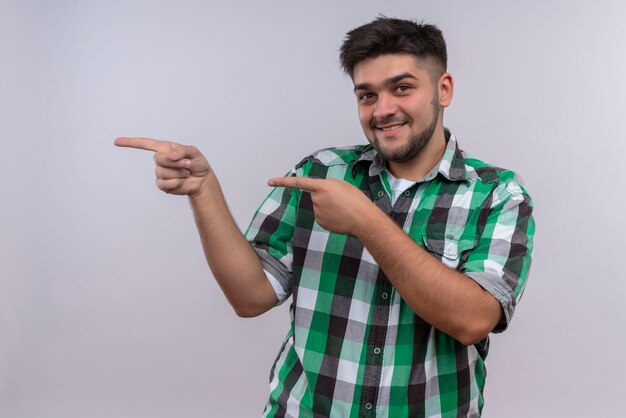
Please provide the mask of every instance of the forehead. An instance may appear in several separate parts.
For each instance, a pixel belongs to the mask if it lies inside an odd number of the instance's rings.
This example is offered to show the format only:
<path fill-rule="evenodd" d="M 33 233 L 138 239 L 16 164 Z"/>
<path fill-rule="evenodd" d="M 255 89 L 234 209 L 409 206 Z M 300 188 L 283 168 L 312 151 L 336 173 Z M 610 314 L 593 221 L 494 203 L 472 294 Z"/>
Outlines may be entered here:
<path fill-rule="evenodd" d="M 409 73 L 419 80 L 425 79 L 430 80 L 430 73 L 434 64 L 432 58 L 419 58 L 411 54 L 387 54 L 364 60 L 360 62 L 355 66 L 353 74 L 353 82 L 355 85 L 362 84 L 378 84 L 383 82 L 400 74 Z"/>

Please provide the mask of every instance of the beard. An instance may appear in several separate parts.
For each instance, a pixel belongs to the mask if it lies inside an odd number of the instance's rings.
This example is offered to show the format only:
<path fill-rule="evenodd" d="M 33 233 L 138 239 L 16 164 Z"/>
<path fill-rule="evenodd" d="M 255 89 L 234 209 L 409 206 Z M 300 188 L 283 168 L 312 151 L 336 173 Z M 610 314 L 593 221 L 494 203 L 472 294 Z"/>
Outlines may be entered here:
<path fill-rule="evenodd" d="M 383 159 L 395 162 L 406 162 L 420 155 L 428 145 L 436 129 L 440 109 L 438 105 L 438 100 L 433 100 L 433 117 L 429 124 L 422 131 L 411 136 L 408 140 L 405 145 L 393 151 L 387 151 L 383 149 L 375 135 L 369 141 Z M 374 130 L 377 125 L 381 125 L 397 123 L 409 123 L 413 121 L 407 116 L 399 118 L 396 115 L 391 117 L 375 120 L 370 123 L 370 127 Z"/>

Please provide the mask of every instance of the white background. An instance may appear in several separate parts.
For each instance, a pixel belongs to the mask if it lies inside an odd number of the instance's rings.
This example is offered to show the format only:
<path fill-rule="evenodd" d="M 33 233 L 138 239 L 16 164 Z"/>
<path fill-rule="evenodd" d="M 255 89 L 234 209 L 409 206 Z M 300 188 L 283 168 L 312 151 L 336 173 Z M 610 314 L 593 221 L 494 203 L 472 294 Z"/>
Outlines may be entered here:
<path fill-rule="evenodd" d="M 113 147 L 115 136 L 147 136 L 194 144 L 204 151 L 221 180 L 229 205 L 242 229 L 268 191 L 266 179 L 283 173 L 310 151 L 329 146 L 363 143 L 350 81 L 338 68 L 338 49 L 346 32 L 380 14 L 421 19 L 440 25 L 449 45 L 449 69 L 456 79 L 455 99 L 445 114 L 445 124 L 456 134 L 462 147 L 485 161 L 519 171 L 534 199 L 537 228 L 535 256 L 527 289 L 508 332 L 492 337 L 484 416 L 489 417 L 597 417 L 622 415 L 626 368 L 624 242 L 624 169 L 626 118 L 626 31 L 623 2 L 375 1 L 56 1 L 0 0 L 0 171 L 0 418 L 259 417 L 267 397 L 269 369 L 288 326 L 287 304 L 253 320 L 236 318 L 206 266 L 186 199 L 166 195 L 155 188 L 151 153 Z"/>

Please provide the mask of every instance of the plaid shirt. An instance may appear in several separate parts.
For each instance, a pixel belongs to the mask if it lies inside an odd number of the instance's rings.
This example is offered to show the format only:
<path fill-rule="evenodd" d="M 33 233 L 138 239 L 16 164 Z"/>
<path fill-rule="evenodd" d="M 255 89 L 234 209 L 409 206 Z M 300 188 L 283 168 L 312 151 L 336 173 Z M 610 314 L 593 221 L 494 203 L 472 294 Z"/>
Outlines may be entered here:
<path fill-rule="evenodd" d="M 310 193 L 296 189 L 275 188 L 257 211 L 246 234 L 274 283 L 281 303 L 291 294 L 293 299 L 290 309 L 291 325 L 270 373 L 270 397 L 264 412 L 264 417 L 480 417 L 486 372 L 484 361 L 488 351 L 489 337 L 477 344 L 466 346 L 428 324 L 407 305 L 360 241 L 353 236 L 328 232 L 315 222 Z M 370 145 L 321 150 L 304 159 L 287 175 L 342 179 L 357 187 L 396 222 L 407 234 L 439 260 L 473 279 L 501 303 L 505 319 L 493 330 L 498 333 L 506 328 L 524 289 L 530 264 L 534 229 L 531 200 L 513 172 L 493 167 L 469 157 L 459 149 L 455 137 L 446 130 L 447 146 L 442 160 L 427 176 L 399 195 L 392 207 L 384 162 Z"/>

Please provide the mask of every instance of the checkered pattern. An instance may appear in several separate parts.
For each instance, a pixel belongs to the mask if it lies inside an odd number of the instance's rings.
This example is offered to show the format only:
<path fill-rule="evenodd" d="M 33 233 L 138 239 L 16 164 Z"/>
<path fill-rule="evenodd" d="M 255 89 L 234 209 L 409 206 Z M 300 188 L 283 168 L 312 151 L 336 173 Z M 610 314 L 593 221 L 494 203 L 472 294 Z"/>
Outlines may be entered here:
<path fill-rule="evenodd" d="M 404 302 L 362 243 L 353 236 L 331 233 L 316 224 L 310 193 L 294 189 L 275 188 L 254 216 L 246 235 L 260 257 L 266 270 L 277 280 L 287 296 L 292 295 L 290 310 L 291 326 L 270 373 L 270 397 L 264 412 L 264 417 L 480 417 L 486 371 L 484 361 L 488 351 L 489 338 L 473 346 L 465 346 L 424 321 Z M 400 195 L 392 208 L 385 177 L 385 164 L 370 145 L 321 150 L 303 160 L 287 175 L 344 179 L 359 188 L 420 245 L 445 264 L 464 273 L 493 295 L 503 307 L 505 321 L 497 326 L 496 332 L 506 329 L 524 289 L 530 264 L 534 229 L 531 200 L 513 172 L 493 167 L 467 156 L 458 148 L 456 139 L 446 130 L 448 142 L 442 161 L 427 176 Z"/>

